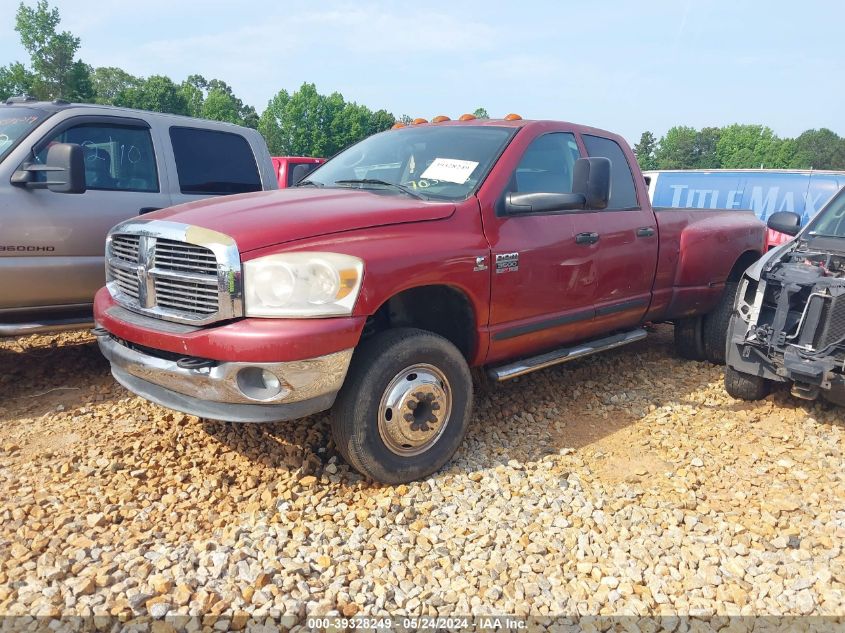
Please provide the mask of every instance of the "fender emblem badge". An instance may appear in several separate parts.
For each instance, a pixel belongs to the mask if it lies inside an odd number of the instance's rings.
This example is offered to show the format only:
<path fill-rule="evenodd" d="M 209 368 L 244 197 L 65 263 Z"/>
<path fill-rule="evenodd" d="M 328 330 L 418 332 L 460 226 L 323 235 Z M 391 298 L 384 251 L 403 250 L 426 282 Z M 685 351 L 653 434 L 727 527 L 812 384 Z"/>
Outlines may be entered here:
<path fill-rule="evenodd" d="M 519 269 L 519 253 L 508 253 L 504 254 L 497 254 L 495 258 L 496 269 L 496 273 L 517 272 Z"/>
<path fill-rule="evenodd" d="M 486 271 L 488 267 L 486 263 L 486 256 L 477 256 L 475 260 L 475 266 L 473 269 L 474 272 Z"/>

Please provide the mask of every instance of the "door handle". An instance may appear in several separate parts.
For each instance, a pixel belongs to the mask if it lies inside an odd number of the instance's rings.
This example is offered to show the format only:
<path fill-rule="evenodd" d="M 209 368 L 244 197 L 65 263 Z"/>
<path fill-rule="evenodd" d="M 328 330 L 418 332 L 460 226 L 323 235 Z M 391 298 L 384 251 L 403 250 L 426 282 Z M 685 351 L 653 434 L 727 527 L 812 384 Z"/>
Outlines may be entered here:
<path fill-rule="evenodd" d="M 577 234 L 575 240 L 576 244 L 594 244 L 599 241 L 600 237 L 598 233 L 594 232 L 586 232 Z"/>
<path fill-rule="evenodd" d="M 139 209 L 139 215 L 141 215 L 155 211 L 156 211 L 162 208 L 160 207 L 143 207 Z"/>
<path fill-rule="evenodd" d="M 642 227 L 636 230 L 636 237 L 651 237 L 655 235 L 655 229 L 651 227 Z"/>

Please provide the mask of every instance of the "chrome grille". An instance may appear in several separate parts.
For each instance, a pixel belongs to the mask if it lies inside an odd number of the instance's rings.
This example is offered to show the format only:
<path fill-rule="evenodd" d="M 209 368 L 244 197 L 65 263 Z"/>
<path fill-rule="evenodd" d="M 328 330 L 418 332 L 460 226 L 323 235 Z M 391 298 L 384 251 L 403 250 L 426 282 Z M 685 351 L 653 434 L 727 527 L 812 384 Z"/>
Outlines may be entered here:
<path fill-rule="evenodd" d="M 113 267 L 112 272 L 114 276 L 114 280 L 122 292 L 137 300 L 139 297 L 139 280 L 136 274 L 117 267 Z"/>
<path fill-rule="evenodd" d="M 167 239 L 157 239 L 155 246 L 154 264 L 156 268 L 163 270 L 172 270 L 186 272 L 193 272 L 216 276 L 217 270 L 217 263 L 215 255 L 210 249 L 203 247 Z"/>
<path fill-rule="evenodd" d="M 157 306 L 180 311 L 189 311 L 194 313 L 207 315 L 216 313 L 218 309 L 218 292 L 216 278 L 208 282 L 168 278 L 155 278 L 154 283 Z"/>
<path fill-rule="evenodd" d="M 138 255 L 140 236 L 136 235 L 115 235 L 112 239 L 111 247 L 113 256 L 127 262 L 133 263 L 137 263 L 138 259 Z"/>
<path fill-rule="evenodd" d="M 240 267 L 239 256 L 233 241 L 227 236 L 204 230 L 191 231 L 192 227 L 166 221 L 136 222 L 121 224 L 107 240 L 107 279 L 109 290 L 117 302 L 132 310 L 166 320 L 200 325 L 242 315 Z M 188 239 L 189 233 L 198 236 L 193 242 Z M 203 244 L 194 243 L 202 238 Z"/>

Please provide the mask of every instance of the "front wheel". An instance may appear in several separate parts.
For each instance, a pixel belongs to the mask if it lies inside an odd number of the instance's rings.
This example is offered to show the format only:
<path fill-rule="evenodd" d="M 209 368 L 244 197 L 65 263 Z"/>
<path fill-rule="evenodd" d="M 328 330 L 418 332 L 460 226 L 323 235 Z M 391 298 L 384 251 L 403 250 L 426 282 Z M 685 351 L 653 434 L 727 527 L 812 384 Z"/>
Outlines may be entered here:
<path fill-rule="evenodd" d="M 765 378 L 741 372 L 729 366 L 726 366 L 724 382 L 727 393 L 734 398 L 743 400 L 752 401 L 760 400 L 766 397 L 771 391 L 771 382 Z"/>
<path fill-rule="evenodd" d="M 703 324 L 703 338 L 705 357 L 714 364 L 723 365 L 726 360 L 726 352 L 729 324 L 739 286 L 737 281 L 729 281 L 725 283 L 723 292 L 719 302 L 715 309 L 704 317 Z"/>
<path fill-rule="evenodd" d="M 433 333 L 411 328 L 402 328 L 379 333 L 361 344 L 355 353 L 344 385 L 332 410 L 332 434 L 338 450 L 353 467 L 367 477 L 383 483 L 396 484 L 420 479 L 438 470 L 450 459 L 462 442 L 469 422 L 472 403 L 472 381 L 469 368 L 461 353 L 451 342 Z"/>

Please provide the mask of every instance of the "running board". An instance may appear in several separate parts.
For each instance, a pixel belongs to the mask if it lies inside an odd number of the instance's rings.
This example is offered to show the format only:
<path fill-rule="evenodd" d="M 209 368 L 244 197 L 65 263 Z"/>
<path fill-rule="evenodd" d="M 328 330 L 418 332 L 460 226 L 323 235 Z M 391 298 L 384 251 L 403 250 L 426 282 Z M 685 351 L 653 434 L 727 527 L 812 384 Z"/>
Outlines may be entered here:
<path fill-rule="evenodd" d="M 94 325 L 93 320 L 89 317 L 85 318 L 79 318 L 50 320 L 46 320 L 28 323 L 0 323 L 0 337 L 7 337 L 22 336 L 43 333 L 53 333 L 65 331 L 89 328 Z"/>
<path fill-rule="evenodd" d="M 492 379 L 501 382 L 541 369 L 591 355 L 595 353 L 608 350 L 641 340 L 647 336 L 647 332 L 641 328 L 586 342 L 570 348 L 563 348 L 525 359 L 506 365 L 489 369 L 488 373 Z"/>

